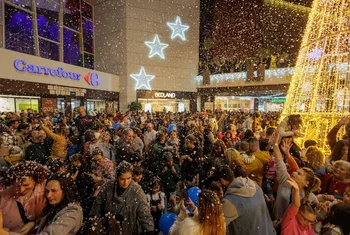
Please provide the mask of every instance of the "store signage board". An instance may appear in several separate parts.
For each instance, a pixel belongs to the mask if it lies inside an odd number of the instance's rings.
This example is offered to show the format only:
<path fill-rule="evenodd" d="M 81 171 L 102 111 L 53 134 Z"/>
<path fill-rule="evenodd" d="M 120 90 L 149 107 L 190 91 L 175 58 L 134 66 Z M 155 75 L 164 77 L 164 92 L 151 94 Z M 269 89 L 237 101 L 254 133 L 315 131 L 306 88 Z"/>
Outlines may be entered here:
<path fill-rule="evenodd" d="M 155 92 L 155 98 L 176 98 L 176 93 L 170 92 Z"/>
<path fill-rule="evenodd" d="M 286 98 L 272 98 L 272 102 L 275 103 L 285 103 L 286 102 Z"/>
<path fill-rule="evenodd" d="M 22 59 L 16 59 L 13 64 L 15 69 L 18 71 L 23 72 L 27 72 L 27 73 L 44 75 L 54 77 L 60 78 L 60 77 L 64 78 L 78 81 L 82 78 L 82 74 L 73 72 L 65 71 L 63 67 L 54 68 L 38 65 L 30 64 L 26 61 Z M 88 73 L 88 74 L 84 76 L 85 81 L 90 85 L 93 86 L 97 86 L 101 84 L 102 80 L 97 74 L 93 73 Z"/>

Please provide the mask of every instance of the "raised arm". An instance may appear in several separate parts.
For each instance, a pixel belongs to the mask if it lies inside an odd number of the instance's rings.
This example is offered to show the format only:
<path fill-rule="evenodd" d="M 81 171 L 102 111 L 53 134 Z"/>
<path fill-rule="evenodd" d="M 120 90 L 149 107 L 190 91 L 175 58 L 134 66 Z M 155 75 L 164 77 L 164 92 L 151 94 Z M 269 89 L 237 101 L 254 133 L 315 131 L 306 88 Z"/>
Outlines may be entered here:
<path fill-rule="evenodd" d="M 343 125 L 348 125 L 350 122 L 350 118 L 347 116 L 345 116 L 333 127 L 327 135 L 327 140 L 331 150 L 335 147 L 337 141 L 336 137 L 339 130 Z"/>

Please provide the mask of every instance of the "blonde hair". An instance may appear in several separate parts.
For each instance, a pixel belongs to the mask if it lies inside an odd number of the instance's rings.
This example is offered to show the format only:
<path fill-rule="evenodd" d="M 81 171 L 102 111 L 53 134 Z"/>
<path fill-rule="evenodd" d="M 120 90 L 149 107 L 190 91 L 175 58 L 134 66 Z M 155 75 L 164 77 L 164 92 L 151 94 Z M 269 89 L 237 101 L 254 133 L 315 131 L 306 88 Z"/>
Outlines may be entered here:
<path fill-rule="evenodd" d="M 200 225 L 200 235 L 226 235 L 226 227 L 223 214 L 221 202 L 219 198 L 215 192 L 208 190 L 204 190 L 199 194 L 198 205 L 198 218 Z"/>
<path fill-rule="evenodd" d="M 324 155 L 318 148 L 314 146 L 309 146 L 311 147 L 308 147 L 306 152 L 305 155 L 305 156 L 313 169 L 315 170 L 320 169 L 323 165 L 324 167 L 325 158 L 324 160 Z"/>
<path fill-rule="evenodd" d="M 313 170 L 309 169 L 310 168 L 302 167 L 304 168 L 300 168 L 305 172 L 305 180 L 309 182 L 307 186 L 306 185 L 304 189 L 305 191 L 305 195 L 301 202 L 303 204 L 307 203 L 310 193 L 313 192 L 317 191 L 320 188 L 321 184 L 321 180 L 314 174 Z"/>

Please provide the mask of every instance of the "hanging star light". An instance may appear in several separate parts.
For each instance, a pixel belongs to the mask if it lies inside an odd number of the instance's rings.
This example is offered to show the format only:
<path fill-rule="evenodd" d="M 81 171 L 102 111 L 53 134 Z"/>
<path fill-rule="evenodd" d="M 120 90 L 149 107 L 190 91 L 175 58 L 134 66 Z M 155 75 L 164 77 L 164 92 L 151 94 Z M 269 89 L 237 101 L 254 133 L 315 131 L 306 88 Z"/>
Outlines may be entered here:
<path fill-rule="evenodd" d="M 131 74 L 130 76 L 135 80 L 136 80 L 135 90 L 142 88 L 140 87 L 144 87 L 148 90 L 152 90 L 150 86 L 149 82 L 154 79 L 155 76 L 154 75 L 150 75 L 146 74 L 146 72 L 143 66 L 141 66 L 141 70 L 140 70 L 139 74 Z"/>
<path fill-rule="evenodd" d="M 159 36 L 156 34 L 153 40 L 154 41 L 146 41 L 145 44 L 151 49 L 149 54 L 149 58 L 151 58 L 156 55 L 158 55 L 160 58 L 165 59 L 164 53 L 164 49 L 168 47 L 168 44 L 164 43 L 161 43 L 159 39 Z"/>
<path fill-rule="evenodd" d="M 184 41 L 186 40 L 185 33 L 189 28 L 189 26 L 187 25 L 183 25 L 179 16 L 177 16 L 175 23 L 167 23 L 167 24 L 172 30 L 171 40 L 172 39 L 179 37 Z"/>

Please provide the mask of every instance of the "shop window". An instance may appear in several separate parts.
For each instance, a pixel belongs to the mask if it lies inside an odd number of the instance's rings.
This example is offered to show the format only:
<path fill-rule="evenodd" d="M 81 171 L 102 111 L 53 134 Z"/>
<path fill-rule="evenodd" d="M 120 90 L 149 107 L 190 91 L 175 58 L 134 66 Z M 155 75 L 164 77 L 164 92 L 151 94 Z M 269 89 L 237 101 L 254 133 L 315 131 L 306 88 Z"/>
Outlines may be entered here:
<path fill-rule="evenodd" d="M 83 30 L 83 37 L 84 47 L 84 51 L 91 53 L 95 52 L 94 51 L 93 40 L 93 24 L 92 22 L 87 20 L 84 17 L 83 20 L 83 26 L 82 24 Z"/>
<path fill-rule="evenodd" d="M 23 53 L 35 55 L 34 45 L 33 22 L 33 18 L 32 14 L 15 7 L 5 4 L 5 44 L 7 49 L 17 51 Z"/>
<path fill-rule="evenodd" d="M 64 62 L 70 64 L 80 66 L 82 66 L 81 47 L 81 42 L 80 37 L 82 36 L 78 33 L 71 30 L 65 28 L 63 31 L 64 33 L 63 38 L 64 38 L 63 42 L 64 46 Z"/>
<path fill-rule="evenodd" d="M 0 97 L 0 112 L 13 112 L 17 111 L 15 109 L 15 105 L 14 98 L 4 97 Z"/>
<path fill-rule="evenodd" d="M 85 68 L 94 69 L 94 55 L 86 53 L 84 55 L 84 66 Z"/>
<path fill-rule="evenodd" d="M 40 56 L 44 58 L 54 60 L 59 61 L 59 45 L 55 43 L 48 41 L 44 39 L 39 39 Z"/>
<path fill-rule="evenodd" d="M 63 22 L 64 26 L 65 26 L 76 31 L 80 31 L 81 25 L 81 21 L 80 4 L 80 0 L 64 0 L 63 3 Z"/>
<path fill-rule="evenodd" d="M 81 3 L 82 16 L 91 21 L 93 21 L 93 11 L 92 6 L 87 3 L 83 1 Z"/>
<path fill-rule="evenodd" d="M 19 6 L 28 10 L 32 10 L 32 0 L 7 0 L 10 2 Z"/>
<path fill-rule="evenodd" d="M 17 112 L 22 110 L 26 110 L 30 108 L 34 110 L 38 110 L 39 108 L 39 103 L 38 99 L 27 99 L 17 98 L 15 99 L 16 105 L 16 110 Z"/>
<path fill-rule="evenodd" d="M 58 3 L 51 0 L 37 0 L 36 2 L 37 6 L 36 7 L 37 15 L 38 35 L 47 39 L 49 39 L 53 41 L 59 42 L 59 5 Z"/>

